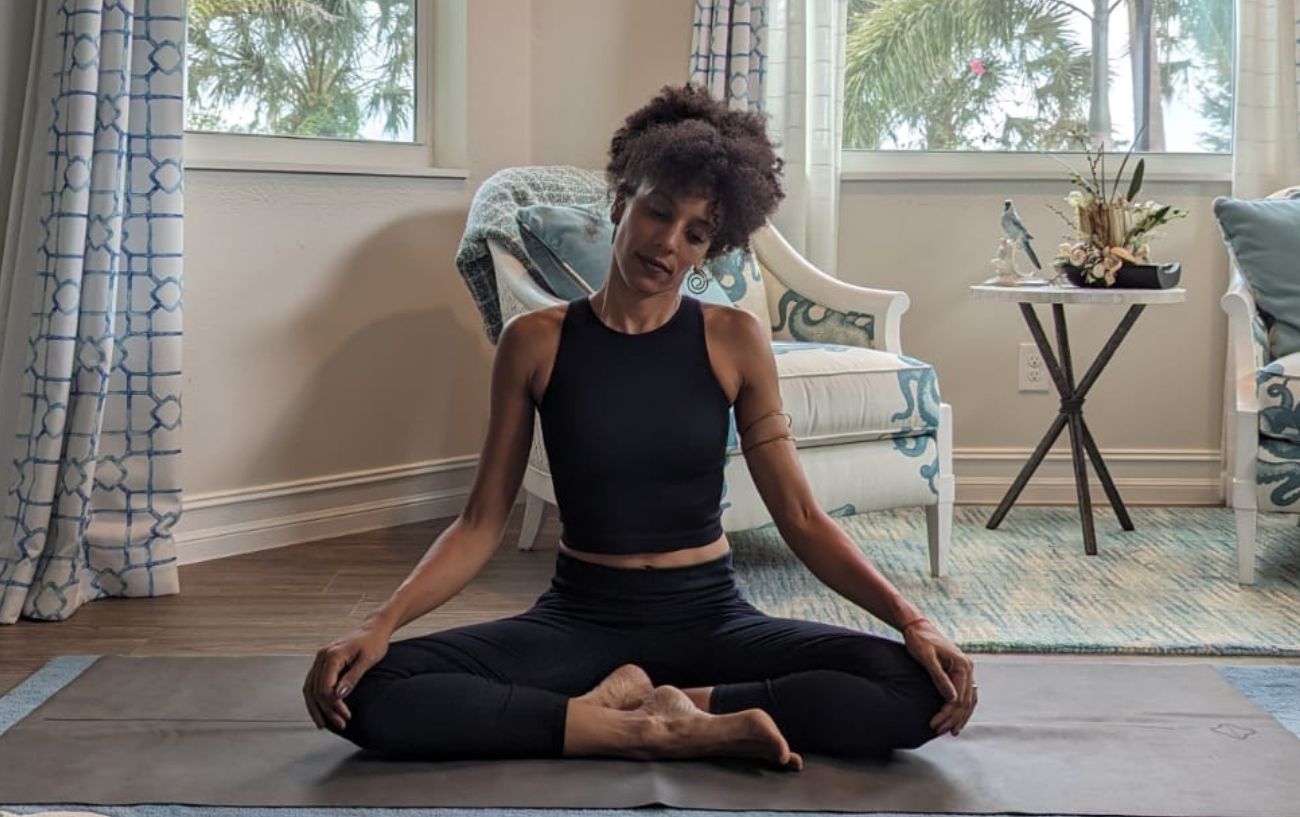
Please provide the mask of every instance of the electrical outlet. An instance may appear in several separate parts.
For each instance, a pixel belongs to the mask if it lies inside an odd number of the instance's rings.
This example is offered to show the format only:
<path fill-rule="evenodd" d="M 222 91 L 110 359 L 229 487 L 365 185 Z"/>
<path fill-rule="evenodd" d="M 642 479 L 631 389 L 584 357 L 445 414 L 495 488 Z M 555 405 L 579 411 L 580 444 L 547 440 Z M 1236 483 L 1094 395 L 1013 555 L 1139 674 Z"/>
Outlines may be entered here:
<path fill-rule="evenodd" d="M 1032 343 L 1020 343 L 1019 348 L 1018 389 L 1022 392 L 1045 392 L 1050 390 L 1050 376 L 1047 370 L 1040 352 L 1036 345 Z"/>

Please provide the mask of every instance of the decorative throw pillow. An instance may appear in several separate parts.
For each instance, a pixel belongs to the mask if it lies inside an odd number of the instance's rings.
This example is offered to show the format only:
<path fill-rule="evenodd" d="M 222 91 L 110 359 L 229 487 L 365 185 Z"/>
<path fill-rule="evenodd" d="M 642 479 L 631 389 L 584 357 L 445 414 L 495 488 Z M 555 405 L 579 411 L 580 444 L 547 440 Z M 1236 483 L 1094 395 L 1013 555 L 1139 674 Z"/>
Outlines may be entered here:
<path fill-rule="evenodd" d="M 1271 360 L 1300 351 L 1300 199 L 1288 198 L 1244 200 L 1221 196 L 1214 200 L 1213 207 L 1225 242 L 1254 293 L 1258 308 L 1267 326 Z"/>
<path fill-rule="evenodd" d="M 538 204 L 522 208 L 516 214 L 525 248 L 554 295 L 568 301 L 583 297 L 599 289 L 605 282 L 611 261 L 614 226 L 609 220 L 606 206 L 600 203 L 583 206 Z M 702 301 L 731 306 L 732 302 L 718 282 L 693 268 L 686 276 L 680 290 Z"/>
<path fill-rule="evenodd" d="M 516 216 L 525 249 L 553 294 L 566 301 L 574 300 L 598 289 L 607 275 L 610 256 L 611 226 L 597 205 L 585 206 L 533 205 L 519 209 Z"/>

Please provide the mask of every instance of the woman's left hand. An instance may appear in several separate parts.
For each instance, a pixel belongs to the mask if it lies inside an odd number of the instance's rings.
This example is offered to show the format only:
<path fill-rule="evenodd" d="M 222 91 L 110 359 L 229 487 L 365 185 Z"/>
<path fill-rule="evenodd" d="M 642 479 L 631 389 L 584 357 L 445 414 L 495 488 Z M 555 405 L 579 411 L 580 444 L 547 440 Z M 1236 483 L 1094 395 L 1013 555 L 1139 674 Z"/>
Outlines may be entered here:
<path fill-rule="evenodd" d="M 950 731 L 953 736 L 957 736 L 970 718 L 977 703 L 978 696 L 973 674 L 973 661 L 947 639 L 928 620 L 913 626 L 908 627 L 904 633 L 905 645 L 909 653 L 928 671 L 946 702 L 930 722 L 930 726 L 940 735 Z"/>

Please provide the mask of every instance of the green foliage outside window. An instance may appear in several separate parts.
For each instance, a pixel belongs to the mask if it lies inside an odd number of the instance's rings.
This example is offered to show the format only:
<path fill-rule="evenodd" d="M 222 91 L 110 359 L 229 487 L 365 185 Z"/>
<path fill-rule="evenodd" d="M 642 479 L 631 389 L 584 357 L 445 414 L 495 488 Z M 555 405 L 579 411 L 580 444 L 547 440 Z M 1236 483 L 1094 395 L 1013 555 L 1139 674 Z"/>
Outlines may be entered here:
<path fill-rule="evenodd" d="M 195 130 L 352 139 L 371 138 L 413 141 L 415 98 L 415 0 L 189 0 L 187 72 L 187 128 Z"/>
<path fill-rule="evenodd" d="M 1071 134 L 1082 130 L 1092 141 L 1114 147 L 1133 144 L 1125 133 L 1139 133 L 1138 150 L 1164 151 L 1174 140 L 1182 150 L 1224 152 L 1230 147 L 1233 0 L 850 0 L 846 54 L 844 144 L 850 149 L 993 150 L 1071 150 Z M 1176 129 L 1177 140 L 1168 139 L 1166 124 Z M 1125 41 L 1112 42 L 1117 31 Z"/>
<path fill-rule="evenodd" d="M 1139 134 L 1137 149 L 1224 152 L 1230 149 L 1233 0 L 849 0 L 844 132 L 846 149 L 993 150 L 1069 150 L 1074 132 L 1112 148 L 1133 146 L 1131 133 Z M 189 0 L 187 128 L 197 130 L 354 139 L 413 140 L 415 113 L 415 0 Z"/>

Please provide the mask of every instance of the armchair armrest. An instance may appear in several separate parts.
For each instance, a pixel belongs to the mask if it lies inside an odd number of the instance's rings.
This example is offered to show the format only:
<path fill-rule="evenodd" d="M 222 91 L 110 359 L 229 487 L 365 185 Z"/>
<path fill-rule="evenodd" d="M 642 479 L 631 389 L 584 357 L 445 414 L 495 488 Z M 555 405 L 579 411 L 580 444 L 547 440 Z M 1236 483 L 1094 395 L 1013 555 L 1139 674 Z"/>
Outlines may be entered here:
<path fill-rule="evenodd" d="M 1235 261 L 1231 265 L 1231 277 L 1228 289 L 1221 298 L 1220 305 L 1228 316 L 1228 364 L 1233 392 L 1233 407 L 1237 412 L 1257 413 L 1259 408 L 1257 386 L 1257 371 L 1269 361 L 1266 332 L 1252 292 Z"/>
<path fill-rule="evenodd" d="M 817 305 L 840 312 L 866 314 L 874 317 L 876 347 L 895 354 L 901 354 L 900 331 L 901 317 L 911 305 L 908 295 L 901 291 L 868 288 L 843 282 L 818 269 L 799 254 L 770 223 L 757 230 L 751 237 L 751 244 L 759 260 L 770 273 L 793 292 Z"/>
<path fill-rule="evenodd" d="M 1258 371 L 1268 360 L 1267 336 L 1252 291 L 1229 251 L 1231 266 L 1229 287 L 1219 302 L 1228 317 L 1228 345 L 1225 367 L 1224 422 L 1223 427 L 1225 496 L 1230 506 L 1239 509 L 1254 509 L 1256 505 L 1256 460 L 1259 441 L 1259 414 Z M 1253 558 L 1238 544 L 1239 574 L 1248 583 L 1253 572 Z"/>
<path fill-rule="evenodd" d="M 487 244 L 491 256 L 497 287 L 503 325 L 518 314 L 563 303 L 563 301 L 545 290 L 533 279 L 521 261 L 494 239 L 488 239 Z"/>

